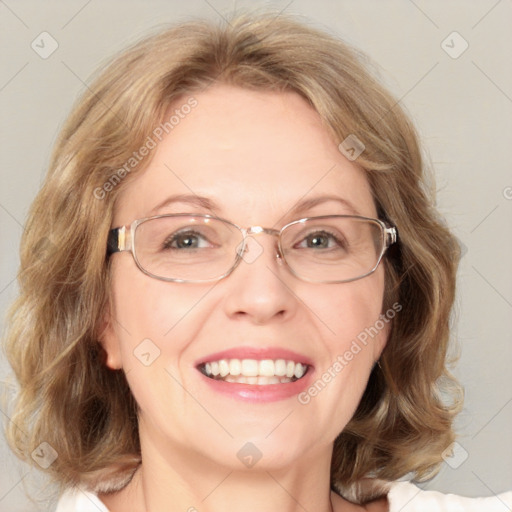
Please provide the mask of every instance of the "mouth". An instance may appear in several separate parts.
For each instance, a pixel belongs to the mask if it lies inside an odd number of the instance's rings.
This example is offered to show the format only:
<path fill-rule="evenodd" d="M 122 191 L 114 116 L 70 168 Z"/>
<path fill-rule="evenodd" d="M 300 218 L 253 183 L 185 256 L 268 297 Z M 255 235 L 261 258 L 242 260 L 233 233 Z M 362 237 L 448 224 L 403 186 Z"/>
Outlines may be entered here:
<path fill-rule="evenodd" d="M 291 383 L 301 379 L 307 374 L 309 367 L 308 363 L 300 362 L 289 359 L 222 359 L 209 361 L 198 365 L 198 369 L 202 374 L 211 379 L 230 383 L 254 385 L 260 386 Z"/>

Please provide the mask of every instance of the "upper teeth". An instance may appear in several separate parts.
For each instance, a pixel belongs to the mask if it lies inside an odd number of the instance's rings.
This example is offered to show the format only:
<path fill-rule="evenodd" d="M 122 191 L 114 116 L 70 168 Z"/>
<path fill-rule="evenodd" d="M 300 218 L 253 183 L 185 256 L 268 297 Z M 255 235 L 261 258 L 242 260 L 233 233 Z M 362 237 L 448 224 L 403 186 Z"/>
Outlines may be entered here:
<path fill-rule="evenodd" d="M 239 360 L 241 359 L 221 359 L 223 360 L 207 362 L 204 366 L 205 373 L 209 376 L 218 377 L 216 376 L 225 377 L 229 375 L 234 376 L 256 377 L 258 376 L 273 377 L 271 376 L 294 378 L 298 379 L 303 376 L 308 366 L 289 360 L 279 359 L 275 360 L 267 359 L 263 360 L 247 359 Z"/>

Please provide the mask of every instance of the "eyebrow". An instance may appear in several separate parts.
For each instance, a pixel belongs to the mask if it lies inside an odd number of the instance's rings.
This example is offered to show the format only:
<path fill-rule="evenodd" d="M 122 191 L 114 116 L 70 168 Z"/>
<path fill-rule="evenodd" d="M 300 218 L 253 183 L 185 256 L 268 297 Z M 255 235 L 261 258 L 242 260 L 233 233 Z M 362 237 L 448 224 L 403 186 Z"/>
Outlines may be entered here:
<path fill-rule="evenodd" d="M 153 215 L 158 211 L 162 209 L 175 203 L 185 203 L 208 210 L 213 213 L 221 209 L 213 200 L 206 197 L 190 194 L 177 194 L 179 195 L 174 195 L 167 198 L 153 208 L 151 210 L 149 215 Z"/>
<path fill-rule="evenodd" d="M 306 199 L 300 201 L 291 209 L 289 213 L 293 215 L 309 210 L 323 203 L 331 201 L 336 202 L 340 204 L 351 214 L 360 216 L 361 214 L 355 206 L 349 201 L 345 199 L 338 196 L 332 195 L 323 195 L 317 197 Z"/>
<path fill-rule="evenodd" d="M 150 211 L 149 216 L 153 215 L 160 210 L 175 203 L 185 203 L 208 210 L 215 214 L 221 211 L 221 207 L 211 199 L 203 196 L 188 194 L 177 194 L 169 197 L 157 205 Z M 330 201 L 336 202 L 340 204 L 352 215 L 361 215 L 357 208 L 349 201 L 338 196 L 332 195 L 323 195 L 316 197 L 302 200 L 295 204 L 291 210 L 286 215 L 296 215 L 309 210 L 317 206 Z"/>

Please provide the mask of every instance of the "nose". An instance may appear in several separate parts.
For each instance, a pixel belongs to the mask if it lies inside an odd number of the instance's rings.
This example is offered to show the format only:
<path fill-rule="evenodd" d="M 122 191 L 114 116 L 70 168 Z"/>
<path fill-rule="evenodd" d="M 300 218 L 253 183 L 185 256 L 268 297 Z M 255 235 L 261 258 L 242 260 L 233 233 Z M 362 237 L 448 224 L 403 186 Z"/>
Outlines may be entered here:
<path fill-rule="evenodd" d="M 290 319 L 296 313 L 297 299 L 293 290 L 295 278 L 288 270 L 284 262 L 279 258 L 277 244 L 277 240 L 271 236 L 257 236 L 249 235 L 246 240 L 246 249 L 238 266 L 225 280 L 226 292 L 224 304 L 226 314 L 231 318 L 240 319 L 246 319 L 255 324 L 262 324 Z"/>

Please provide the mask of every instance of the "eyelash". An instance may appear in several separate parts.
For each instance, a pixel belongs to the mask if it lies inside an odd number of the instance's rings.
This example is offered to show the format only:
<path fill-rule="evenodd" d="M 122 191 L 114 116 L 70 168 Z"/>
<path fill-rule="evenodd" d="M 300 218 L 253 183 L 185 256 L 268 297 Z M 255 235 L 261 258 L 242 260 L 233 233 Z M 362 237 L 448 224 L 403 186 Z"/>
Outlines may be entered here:
<path fill-rule="evenodd" d="M 177 240 L 179 236 L 194 237 L 194 236 L 204 240 L 208 240 L 205 236 L 197 231 L 193 230 L 188 230 L 184 231 L 180 231 L 173 233 L 168 237 L 164 241 L 162 245 L 162 249 L 169 250 L 180 250 L 180 248 L 170 246 L 172 243 Z"/>

